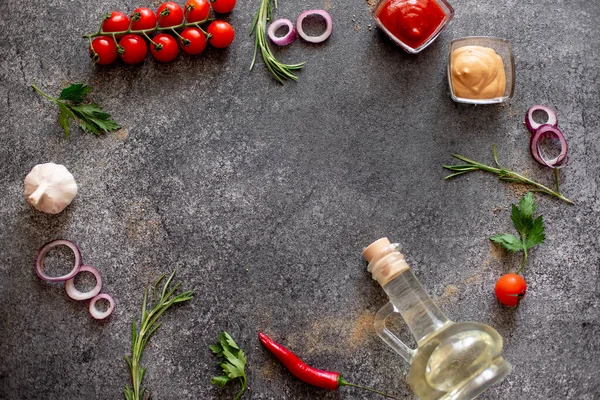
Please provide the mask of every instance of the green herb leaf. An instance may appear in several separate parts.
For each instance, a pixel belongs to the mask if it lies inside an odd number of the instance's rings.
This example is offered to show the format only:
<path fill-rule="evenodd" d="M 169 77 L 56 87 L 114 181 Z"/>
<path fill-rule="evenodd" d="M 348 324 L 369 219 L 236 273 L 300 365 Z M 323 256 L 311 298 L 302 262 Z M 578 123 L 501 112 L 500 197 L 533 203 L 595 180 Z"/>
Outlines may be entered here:
<path fill-rule="evenodd" d="M 497 243 L 506 249 L 512 252 L 523 251 L 523 244 L 518 238 L 511 234 L 497 234 L 489 238 L 494 242 Z"/>
<path fill-rule="evenodd" d="M 64 103 L 56 102 L 59 106 L 60 112 L 58 119 L 59 124 L 63 129 L 65 133 L 67 139 L 69 139 L 70 133 L 70 124 L 69 119 L 76 119 L 73 113 Z"/>
<path fill-rule="evenodd" d="M 526 245 L 528 249 L 540 244 L 544 243 L 545 239 L 545 228 L 544 228 L 542 216 L 538 216 L 534 221 L 530 229 L 528 230 L 527 235 Z"/>
<path fill-rule="evenodd" d="M 532 192 L 527 192 L 521 199 L 519 203 L 520 213 L 525 218 L 532 218 L 534 211 L 535 213 L 536 206 L 534 202 L 534 197 Z"/>
<path fill-rule="evenodd" d="M 209 347 L 213 353 L 219 355 L 223 352 L 223 348 L 218 343 L 216 344 L 210 345 Z"/>
<path fill-rule="evenodd" d="M 533 194 L 529 192 L 519 200 L 519 206 L 511 204 L 511 219 L 515 227 L 519 234 L 520 239 L 510 234 L 500 234 L 494 235 L 489 239 L 507 249 L 512 252 L 523 251 L 524 255 L 523 261 L 516 273 L 518 274 L 525 265 L 528 257 L 528 249 L 545 242 L 545 230 L 542 215 L 534 219 L 533 214 L 536 209 Z"/>
<path fill-rule="evenodd" d="M 58 99 L 59 100 L 67 100 L 72 102 L 76 104 L 81 103 L 92 89 L 92 88 L 81 83 L 76 83 L 78 84 L 73 84 L 63 89 Z"/>
<path fill-rule="evenodd" d="M 209 346 L 211 350 L 221 361 L 219 364 L 225 376 L 219 376 L 212 378 L 211 383 L 217 386 L 222 387 L 231 380 L 235 379 L 239 379 L 242 386 L 240 392 L 236 395 L 235 399 L 239 399 L 245 391 L 247 382 L 247 378 L 245 373 L 246 357 L 243 351 L 239 347 L 232 337 L 227 332 L 223 331 L 219 336 L 218 342 Z"/>
<path fill-rule="evenodd" d="M 290 79 L 296 81 L 297 77 L 292 72 L 303 68 L 305 63 L 303 62 L 295 64 L 286 64 L 277 60 L 273 54 L 267 42 L 267 23 L 272 20 L 272 13 L 271 2 L 273 1 L 275 9 L 277 6 L 277 0 L 260 0 L 260 5 L 252 20 L 250 32 L 250 36 L 255 35 L 254 53 L 250 68 L 252 70 L 257 58 L 259 51 L 267 68 L 279 83 L 283 84 L 285 79 Z"/>
<path fill-rule="evenodd" d="M 575 204 L 561 194 L 558 187 L 558 178 L 555 171 L 555 175 L 556 191 L 549 188 L 522 175 L 518 173 L 501 167 L 499 163 L 495 146 L 492 146 L 494 160 L 498 168 L 481 163 L 458 154 L 452 154 L 452 156 L 466 163 L 461 165 L 443 165 L 443 168 L 453 172 L 443 179 L 450 179 L 463 174 L 474 171 L 485 171 L 497 175 L 499 179 L 508 182 L 529 185 L 535 187 L 537 191 L 556 197 L 570 204 Z M 534 210 L 529 210 L 526 203 L 524 209 L 525 214 L 532 215 Z M 532 196 L 531 201 L 534 201 Z"/>
<path fill-rule="evenodd" d="M 107 113 L 95 104 L 80 104 L 92 88 L 80 83 L 78 84 L 73 84 L 63 89 L 59 98 L 52 97 L 46 94 L 34 85 L 31 86 L 40 94 L 58 105 L 60 112 L 58 119 L 59 124 L 63 129 L 68 140 L 70 134 L 70 124 L 71 120 L 76 121 L 82 130 L 97 135 L 102 133 L 116 130 L 122 127 L 112 119 L 110 114 Z M 69 100 L 72 104 L 65 102 Z"/>
<path fill-rule="evenodd" d="M 123 392 L 126 400 L 143 400 L 145 391 L 141 386 L 143 380 L 146 372 L 146 368 L 141 366 L 141 358 L 146 345 L 151 336 L 155 333 L 162 323 L 159 319 L 164 312 L 177 303 L 190 300 L 193 295 L 192 291 L 183 292 L 175 296 L 173 290 L 170 290 L 170 285 L 175 274 L 174 270 L 164 285 L 163 293 L 169 293 L 158 299 L 154 297 L 152 309 L 147 311 L 148 289 L 145 290 L 142 303 L 142 309 L 141 318 L 138 331 L 135 317 L 134 316 L 131 329 L 132 339 L 132 353 L 130 358 L 126 356 L 126 361 L 131 373 L 132 381 L 132 387 L 127 386 Z M 153 287 L 156 287 L 164 278 L 164 274 Z"/>
<path fill-rule="evenodd" d="M 227 332 L 223 331 L 221 334 L 221 344 L 223 341 L 232 348 L 235 349 L 239 349 L 239 348 L 233 339 Z"/>
<path fill-rule="evenodd" d="M 211 381 L 212 384 L 222 388 L 230 381 L 230 378 L 226 376 L 216 376 L 218 377 L 213 377 Z"/>
<path fill-rule="evenodd" d="M 107 132 L 119 129 L 120 125 L 110 118 L 112 117 L 95 104 L 88 104 L 86 105 L 71 106 L 71 109 L 75 115 L 79 118 L 79 126 L 85 131 L 98 135 L 103 132 Z"/>
<path fill-rule="evenodd" d="M 519 209 L 515 204 L 511 204 L 511 219 L 515 228 L 519 233 L 527 229 L 531 223 L 531 217 L 527 217 L 522 214 Z"/>

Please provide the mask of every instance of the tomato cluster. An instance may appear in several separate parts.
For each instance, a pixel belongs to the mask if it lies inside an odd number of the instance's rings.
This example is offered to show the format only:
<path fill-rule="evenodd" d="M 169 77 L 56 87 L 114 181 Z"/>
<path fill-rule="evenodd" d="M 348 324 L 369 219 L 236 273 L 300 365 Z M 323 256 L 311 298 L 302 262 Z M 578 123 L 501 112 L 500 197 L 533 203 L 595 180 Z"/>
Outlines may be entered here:
<path fill-rule="evenodd" d="M 235 35 L 233 27 L 227 22 L 220 20 L 215 20 L 210 23 L 205 31 L 200 25 L 209 21 L 210 7 L 217 13 L 227 13 L 233 10 L 236 0 L 188 0 L 183 9 L 179 4 L 172 2 L 166 2 L 160 5 L 156 12 L 144 7 L 135 9 L 130 17 L 119 11 L 114 11 L 104 17 L 100 29 L 97 33 L 84 36 L 90 40 L 89 52 L 94 62 L 103 65 L 112 64 L 119 56 L 125 64 L 139 64 L 146 58 L 148 51 L 147 39 L 150 43 L 150 52 L 155 59 L 161 62 L 171 62 L 177 57 L 180 49 L 191 55 L 201 54 L 209 44 L 216 48 L 227 48 L 232 42 Z M 158 32 L 151 38 L 150 34 Z M 183 29 L 180 33 L 177 29 Z"/>

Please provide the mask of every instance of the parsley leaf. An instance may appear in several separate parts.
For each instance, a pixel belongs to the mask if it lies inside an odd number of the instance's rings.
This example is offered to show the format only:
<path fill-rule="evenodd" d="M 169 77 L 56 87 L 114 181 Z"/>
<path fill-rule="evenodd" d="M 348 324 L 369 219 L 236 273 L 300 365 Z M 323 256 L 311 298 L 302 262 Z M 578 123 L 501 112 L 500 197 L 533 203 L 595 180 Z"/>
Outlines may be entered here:
<path fill-rule="evenodd" d="M 227 332 L 223 331 L 220 335 L 217 343 L 209 346 L 211 350 L 217 357 L 220 361 L 219 364 L 225 376 L 217 376 L 212 378 L 211 383 L 219 387 L 224 387 L 230 380 L 237 379 L 241 381 L 242 387 L 236 396 L 234 400 L 240 399 L 246 389 L 247 379 L 245 371 L 245 367 L 247 360 L 244 352 L 239 347 L 232 337 Z"/>
<path fill-rule="evenodd" d="M 521 242 L 518 238 L 511 234 L 497 234 L 489 238 L 494 242 L 499 244 L 506 249 L 512 252 L 522 251 L 523 247 Z"/>
<path fill-rule="evenodd" d="M 110 114 L 107 113 L 95 104 L 81 104 L 92 88 L 81 83 L 77 83 L 64 88 L 58 98 L 51 97 L 43 92 L 33 84 L 32 86 L 38 93 L 57 104 L 60 110 L 58 119 L 59 125 L 63 128 L 66 138 L 69 139 L 70 133 L 70 120 L 76 121 L 83 131 L 98 135 L 102 133 L 116 130 L 122 127 L 112 119 Z"/>
<path fill-rule="evenodd" d="M 528 250 L 536 245 L 544 243 L 545 239 L 545 230 L 542 215 L 534 219 L 533 215 L 536 209 L 532 192 L 529 192 L 521 198 L 519 202 L 519 207 L 512 203 L 511 215 L 511 219 L 515 227 L 519 234 L 520 239 L 511 234 L 497 234 L 490 237 L 491 240 L 511 252 L 523 251 L 524 257 L 522 264 L 516 273 L 520 272 L 526 263 L 528 255 Z"/>
<path fill-rule="evenodd" d="M 529 249 L 539 244 L 544 243 L 545 239 L 545 232 L 542 216 L 538 216 L 533 222 L 533 224 L 527 235 L 526 247 Z"/>
<path fill-rule="evenodd" d="M 77 104 L 82 102 L 86 96 L 92 89 L 92 88 L 81 83 L 73 84 L 63 89 L 58 99 L 59 100 L 67 100 Z"/>

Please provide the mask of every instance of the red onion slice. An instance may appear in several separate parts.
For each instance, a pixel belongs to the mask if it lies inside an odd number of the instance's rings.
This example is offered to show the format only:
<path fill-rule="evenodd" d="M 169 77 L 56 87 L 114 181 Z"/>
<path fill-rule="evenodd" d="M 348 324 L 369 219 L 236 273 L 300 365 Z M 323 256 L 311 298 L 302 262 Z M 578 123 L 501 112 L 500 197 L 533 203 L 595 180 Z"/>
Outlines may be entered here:
<path fill-rule="evenodd" d="M 103 293 L 96 296 L 90 301 L 89 310 L 92 317 L 98 320 L 104 319 L 111 315 L 114 309 L 114 302 L 111 296 Z M 109 303 L 109 307 L 105 312 L 99 311 L 96 307 L 96 302 L 101 299 L 106 299 Z"/>
<path fill-rule="evenodd" d="M 56 282 L 66 281 L 74 277 L 81 267 L 82 257 L 79 248 L 72 242 L 67 240 L 59 239 L 48 243 L 41 247 L 36 255 L 35 260 L 35 269 L 38 276 L 45 281 Z M 44 271 L 44 260 L 49 251 L 54 248 L 62 245 L 67 246 L 73 251 L 75 260 L 74 261 L 74 266 L 71 272 L 63 276 L 53 277 L 46 275 Z"/>
<path fill-rule="evenodd" d="M 270 39 L 273 43 L 279 46 L 283 46 L 287 45 L 291 43 L 295 40 L 296 36 L 296 31 L 293 24 L 290 20 L 286 19 L 278 19 L 273 22 L 270 25 L 267 32 Z M 283 26 L 285 26 L 289 29 L 285 35 L 280 37 L 276 36 L 276 31 Z"/>
<path fill-rule="evenodd" d="M 329 13 L 324 10 L 309 10 L 300 14 L 297 20 L 296 25 L 297 31 L 300 36 L 306 41 L 312 43 L 320 43 L 328 39 L 332 32 L 332 19 Z M 306 17 L 312 15 L 318 15 L 322 16 L 325 20 L 326 24 L 326 28 L 324 33 L 318 36 L 310 36 L 305 33 L 303 29 L 303 22 Z"/>
<path fill-rule="evenodd" d="M 534 105 L 527 111 L 525 119 L 525 123 L 529 131 L 533 133 L 543 125 L 549 125 L 555 127 L 557 126 L 558 122 L 556 113 L 548 107 L 541 105 Z M 547 114 L 548 118 L 546 122 L 540 123 L 536 122 L 533 118 L 533 113 L 536 111 L 541 111 Z"/>
<path fill-rule="evenodd" d="M 567 154 L 568 146 L 563 134 L 559 129 L 551 125 L 544 124 L 540 126 L 531 137 L 530 144 L 530 148 L 532 155 L 537 162 L 548 167 L 553 168 L 555 167 L 560 168 L 566 165 L 567 159 L 568 161 Z M 541 148 L 540 141 L 545 138 L 553 138 L 558 140 L 561 146 L 560 153 L 557 157 L 550 159 L 546 159 Z"/>
<path fill-rule="evenodd" d="M 100 275 L 98 271 L 94 267 L 86 265 L 82 265 L 76 275 L 82 272 L 89 272 L 93 274 L 96 280 L 96 284 L 94 288 L 87 292 L 81 292 L 75 288 L 74 283 L 75 277 L 72 278 L 66 281 L 65 285 L 65 289 L 68 296 L 72 299 L 77 301 L 90 299 L 97 295 L 100 291 L 102 286 L 102 280 Z"/>

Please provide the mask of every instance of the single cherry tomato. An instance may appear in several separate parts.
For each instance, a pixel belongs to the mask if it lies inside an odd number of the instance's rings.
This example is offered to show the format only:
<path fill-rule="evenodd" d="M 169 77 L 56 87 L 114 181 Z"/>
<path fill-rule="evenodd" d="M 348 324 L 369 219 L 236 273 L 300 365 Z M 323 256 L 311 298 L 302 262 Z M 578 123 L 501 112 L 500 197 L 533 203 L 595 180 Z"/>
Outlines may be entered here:
<path fill-rule="evenodd" d="M 121 45 L 123 51 L 119 55 L 125 64 L 137 64 L 142 62 L 146 58 L 148 50 L 145 40 L 141 37 L 137 35 L 133 34 L 126 34 L 119 42 L 120 47 Z"/>
<path fill-rule="evenodd" d="M 171 2 L 165 2 L 159 6 L 156 15 L 160 27 L 171 27 L 176 26 L 182 24 L 184 17 L 183 9 L 177 3 Z"/>
<path fill-rule="evenodd" d="M 188 54 L 193 55 L 197 55 L 201 53 L 205 50 L 207 44 L 207 40 L 205 35 L 200 29 L 193 27 L 188 27 L 181 33 L 181 37 L 188 40 L 187 44 L 181 39 L 179 39 L 179 42 L 183 51 Z"/>
<path fill-rule="evenodd" d="M 231 12 L 234 8 L 236 4 L 236 0 L 209 0 L 211 1 L 211 5 L 213 9 L 216 13 L 227 13 Z"/>
<path fill-rule="evenodd" d="M 102 32 L 120 32 L 129 30 L 130 21 L 128 17 L 123 13 L 118 11 L 114 11 L 109 15 L 105 16 L 105 18 L 102 24 Z"/>
<path fill-rule="evenodd" d="M 102 65 L 107 65 L 112 63 L 116 60 L 118 53 L 116 44 L 112 37 L 104 36 L 98 36 L 93 39 L 90 49 L 90 55 L 95 63 Z"/>
<path fill-rule="evenodd" d="M 153 38 L 153 42 L 160 46 L 156 47 L 154 44 L 150 44 L 150 50 L 155 59 L 161 62 L 167 63 L 173 61 L 177 56 L 179 52 L 179 48 L 176 40 L 171 36 L 167 34 L 162 33 L 157 35 Z"/>
<path fill-rule="evenodd" d="M 517 306 L 526 293 L 527 287 L 525 280 L 519 275 L 511 273 L 502 276 L 497 282 L 495 286 L 495 292 L 496 296 L 501 303 L 508 306 Z"/>
<path fill-rule="evenodd" d="M 235 34 L 232 26 L 228 23 L 224 21 L 220 20 L 215 20 L 209 25 L 207 29 L 207 33 L 211 35 L 209 40 L 210 44 L 216 48 L 226 48 L 231 44 L 234 39 Z"/>
<path fill-rule="evenodd" d="M 131 16 L 132 25 L 131 23 L 132 30 L 143 30 L 152 29 L 156 27 L 157 20 L 154 12 L 149 8 L 141 7 L 135 9 Z"/>
<path fill-rule="evenodd" d="M 207 20 L 209 15 L 210 10 L 210 6 L 208 0 L 188 0 L 184 7 L 186 14 L 186 18 L 187 22 L 201 22 Z"/>

